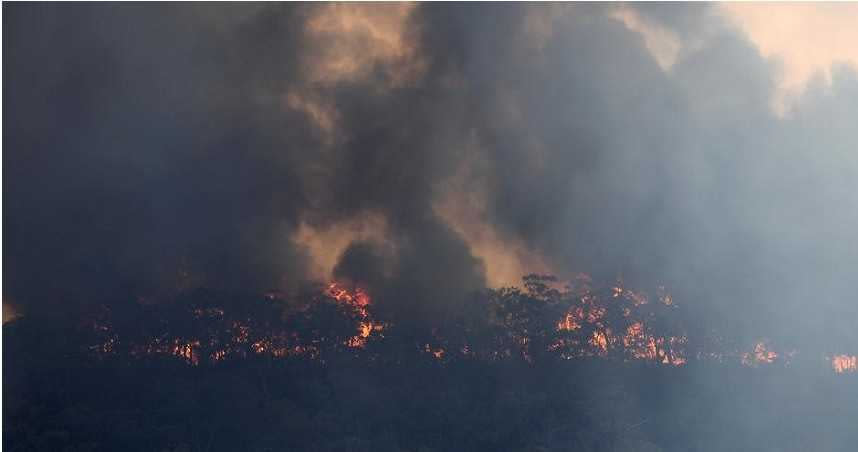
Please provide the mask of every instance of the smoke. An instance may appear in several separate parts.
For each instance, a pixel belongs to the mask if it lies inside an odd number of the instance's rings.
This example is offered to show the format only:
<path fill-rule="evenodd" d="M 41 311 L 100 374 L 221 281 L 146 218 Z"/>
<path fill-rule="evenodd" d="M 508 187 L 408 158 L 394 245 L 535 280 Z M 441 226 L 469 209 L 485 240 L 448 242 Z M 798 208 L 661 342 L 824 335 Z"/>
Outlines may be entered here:
<path fill-rule="evenodd" d="M 299 178 L 301 162 L 293 149 L 311 139 L 301 130 L 275 128 L 266 114 L 277 107 L 264 99 L 264 77 L 288 76 L 290 65 L 246 64 L 241 49 L 254 46 L 258 55 L 264 52 L 265 32 L 260 29 L 224 36 L 215 23 L 199 19 L 188 8 L 90 7 L 75 8 L 9 8 L 4 36 L 6 75 L 4 154 L 6 292 L 25 305 L 24 311 L 103 302 L 129 293 L 148 296 L 185 284 L 215 284 L 231 288 L 253 288 L 277 283 L 281 278 L 301 275 L 303 254 L 288 239 L 298 213 L 307 204 Z M 296 44 L 291 27 L 284 25 L 279 35 L 287 43 Z M 291 13 L 281 20 L 299 22 Z M 277 46 L 289 56 L 286 43 Z"/>
<path fill-rule="evenodd" d="M 700 319 L 741 336 L 767 336 L 785 343 L 858 342 L 853 322 L 858 310 L 850 284 L 858 259 L 853 230 L 858 230 L 856 131 L 858 77 L 853 66 L 833 66 L 829 76 L 809 81 L 787 116 L 772 110 L 783 68 L 713 6 L 655 5 L 472 6 L 328 4 L 324 5 L 84 6 L 69 8 L 12 4 L 4 10 L 4 224 L 4 299 L 15 299 L 23 313 L 164 296 L 181 288 L 203 286 L 245 291 L 291 288 L 305 280 L 335 277 L 371 286 L 393 310 L 420 319 L 465 301 L 464 294 L 487 285 L 510 284 L 518 272 L 550 271 L 565 279 L 578 272 L 649 288 L 664 285 Z"/>
<path fill-rule="evenodd" d="M 442 81 L 415 79 L 426 67 L 409 47 L 415 43 L 406 30 L 412 7 L 294 6 L 274 5 L 263 8 L 125 7 L 85 7 L 70 12 L 52 8 L 9 8 L 6 31 L 7 86 L 17 87 L 5 97 L 8 115 L 5 138 L 7 291 L 27 311 L 47 311 L 90 304 L 130 302 L 135 297 L 167 298 L 174 290 L 200 286 L 242 291 L 285 289 L 330 270 L 330 250 L 312 239 L 343 228 L 370 216 L 390 231 L 383 241 L 401 251 L 398 274 L 416 271 L 427 289 L 436 284 L 461 291 L 484 287 L 482 266 L 470 256 L 465 243 L 432 213 L 433 184 L 455 166 L 455 149 L 439 145 L 459 134 L 460 118 L 440 112 Z M 334 256 L 348 244 L 338 239 Z"/>

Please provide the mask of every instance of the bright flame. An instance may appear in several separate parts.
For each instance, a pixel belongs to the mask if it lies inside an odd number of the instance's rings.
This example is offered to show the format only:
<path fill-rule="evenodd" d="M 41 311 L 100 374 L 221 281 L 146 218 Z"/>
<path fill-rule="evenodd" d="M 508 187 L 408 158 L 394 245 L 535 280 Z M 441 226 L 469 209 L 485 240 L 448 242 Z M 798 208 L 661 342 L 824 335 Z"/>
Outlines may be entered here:
<path fill-rule="evenodd" d="M 607 355 L 608 339 L 608 332 L 598 330 L 593 332 L 593 336 L 590 340 L 590 344 L 596 348 L 596 353 L 601 356 Z"/>
<path fill-rule="evenodd" d="M 722 362 L 726 359 L 737 359 L 745 366 L 758 367 L 777 362 L 788 367 L 797 350 L 775 351 L 766 339 L 756 342 L 750 351 L 728 349 L 722 336 L 707 337 L 704 347 L 690 354 L 688 337 L 684 335 L 661 335 L 647 323 L 653 313 L 642 306 L 648 303 L 645 295 L 617 286 L 611 287 L 607 293 L 592 291 L 588 285 L 574 289 L 568 284 L 565 289 L 553 292 L 545 301 L 549 303 L 569 303 L 561 318 L 552 323 L 556 335 L 544 348 L 566 359 L 581 357 L 621 357 L 626 360 L 640 360 L 662 365 L 681 366 L 687 363 L 690 355 L 697 359 Z M 175 336 L 165 333 L 140 343 L 125 343 L 105 319 L 100 317 L 92 320 L 92 329 L 100 338 L 99 343 L 88 348 L 97 355 L 106 358 L 127 353 L 134 357 L 159 355 L 173 357 L 195 367 L 203 359 L 212 363 L 257 355 L 278 358 L 301 356 L 311 359 L 321 359 L 324 339 L 315 338 L 304 344 L 299 333 L 282 330 L 272 330 L 247 318 L 231 320 L 222 307 L 196 307 L 187 312 L 209 327 L 210 337 Z M 373 300 L 364 289 L 331 282 L 321 290 L 328 300 L 353 309 L 354 333 L 337 344 L 356 349 L 364 348 L 371 337 L 382 338 L 387 325 L 372 318 L 370 307 Z M 458 354 L 503 359 L 516 355 L 515 348 L 491 349 L 474 349 L 468 344 L 447 348 L 445 338 L 433 330 L 434 340 L 421 346 L 420 350 L 441 361 Z M 534 347 L 541 343 L 528 328 L 521 330 L 515 329 L 507 333 L 525 360 L 532 363 L 537 355 Z M 858 356 L 841 354 L 826 358 L 837 374 L 858 372 Z M 660 288 L 656 299 L 665 306 L 673 306 L 673 299 Z M 282 294 L 265 294 L 266 300 L 282 299 Z M 624 317 L 616 317 L 619 311 Z"/>
<path fill-rule="evenodd" d="M 371 303 L 371 298 L 364 290 L 360 288 L 350 291 L 335 282 L 328 284 L 328 295 L 340 302 L 351 306 L 356 309 L 361 320 L 358 326 L 358 334 L 350 338 L 346 341 L 346 345 L 353 348 L 361 348 L 365 346 L 368 339 L 373 331 L 381 331 L 384 325 L 374 322 L 371 318 L 368 308 Z"/>

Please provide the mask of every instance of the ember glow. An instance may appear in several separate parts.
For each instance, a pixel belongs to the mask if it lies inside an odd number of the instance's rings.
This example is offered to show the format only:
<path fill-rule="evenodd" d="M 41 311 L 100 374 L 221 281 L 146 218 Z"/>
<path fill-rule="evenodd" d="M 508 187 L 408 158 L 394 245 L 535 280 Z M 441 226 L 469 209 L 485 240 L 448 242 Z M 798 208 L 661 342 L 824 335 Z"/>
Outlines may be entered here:
<path fill-rule="evenodd" d="M 723 363 L 733 361 L 750 368 L 789 364 L 798 351 L 779 351 L 767 340 L 758 340 L 746 351 L 726 348 L 717 341 L 697 350 L 690 350 L 688 334 L 665 334 L 657 325 L 676 315 L 677 304 L 663 286 L 658 288 L 652 302 L 645 293 L 616 285 L 605 291 L 591 290 L 588 278 L 583 285 L 567 285 L 562 289 L 553 289 L 543 283 L 552 283 L 553 277 L 540 277 L 528 280 L 525 292 L 499 290 L 500 301 L 510 297 L 532 297 L 530 301 L 550 306 L 567 306 L 554 325 L 551 341 L 544 351 L 567 359 L 586 358 L 647 362 L 673 367 L 687 365 L 690 359 Z M 321 347 L 327 340 L 324 335 L 302 339 L 298 332 L 256 325 L 248 319 L 234 318 L 227 309 L 220 307 L 194 307 L 189 314 L 209 335 L 193 337 L 164 333 L 143 344 L 126 342 L 104 319 L 93 323 L 93 330 L 102 340 L 88 349 L 100 357 L 116 356 L 125 350 L 132 356 L 172 356 L 195 366 L 205 362 L 212 363 L 255 356 L 282 358 L 302 356 L 320 360 Z M 364 288 L 330 281 L 311 305 L 304 305 L 294 315 L 300 317 L 315 305 L 329 300 L 353 314 L 354 333 L 342 340 L 341 346 L 358 351 L 367 350 L 370 338 L 383 342 L 385 330 L 390 327 L 374 319 L 372 298 Z M 505 316 L 497 325 L 509 331 L 501 333 L 513 339 L 512 348 L 481 350 L 466 342 L 449 351 L 449 339 L 433 327 L 433 342 L 420 345 L 418 349 L 439 361 L 454 359 L 505 359 L 518 354 L 532 364 L 538 338 L 527 329 L 519 329 L 525 319 L 523 312 Z M 856 356 L 841 354 L 826 359 L 837 374 L 856 372 Z M 271 304 L 282 300 L 283 294 L 266 294 L 264 299 Z M 515 298 L 498 305 L 506 310 L 515 306 L 507 304 Z M 216 330 L 223 324 L 222 334 Z"/>
<path fill-rule="evenodd" d="M 754 345 L 754 351 L 743 354 L 742 359 L 742 363 L 749 366 L 752 366 L 760 364 L 771 364 L 779 357 L 778 353 L 770 349 L 766 342 L 759 342 Z"/>
<path fill-rule="evenodd" d="M 361 348 L 365 346 L 368 339 L 373 332 L 380 333 L 383 329 L 383 325 L 373 321 L 370 315 L 369 308 L 371 301 L 369 294 L 361 288 L 356 288 L 352 291 L 348 290 L 341 285 L 335 282 L 330 282 L 328 286 L 327 292 L 332 298 L 345 305 L 352 307 L 359 313 L 360 319 L 358 326 L 358 331 L 356 335 L 348 339 L 345 343 L 350 347 Z"/>
<path fill-rule="evenodd" d="M 370 304 L 370 297 L 364 290 L 360 288 L 350 291 L 346 289 L 336 282 L 333 282 L 328 285 L 327 293 L 333 298 L 339 302 L 353 307 L 357 309 L 363 319 L 366 319 L 369 315 L 367 308 Z"/>
<path fill-rule="evenodd" d="M 583 329 L 593 332 L 587 342 L 591 348 L 586 354 L 605 357 L 609 354 L 609 349 L 621 349 L 626 359 L 643 360 L 678 366 L 686 363 L 686 353 L 684 347 L 688 339 L 684 336 L 657 336 L 648 327 L 645 318 L 652 314 L 647 310 L 649 301 L 645 294 L 616 285 L 610 288 L 610 297 L 602 297 L 587 291 L 579 298 L 580 302 L 572 306 L 557 324 L 557 330 L 563 332 L 573 332 Z M 607 325 L 605 317 L 610 312 L 620 312 L 623 318 L 622 322 L 626 324 L 623 334 L 618 335 Z M 658 299 L 662 306 L 670 308 L 673 304 L 672 297 L 659 288 Z M 552 346 L 552 350 L 561 350 L 565 342 L 561 341 Z"/>
<path fill-rule="evenodd" d="M 195 307 L 190 310 L 190 320 L 207 332 L 207 336 L 190 338 L 183 335 L 172 335 L 180 331 L 163 333 L 143 343 L 125 343 L 114 330 L 109 321 L 101 320 L 93 323 L 92 330 L 103 339 L 101 343 L 88 347 L 91 351 L 102 357 L 115 356 L 123 350 L 134 357 L 161 356 L 172 356 L 196 366 L 207 359 L 211 364 L 229 359 L 240 359 L 255 355 L 281 358 L 296 356 L 318 357 L 319 342 L 315 340 L 303 343 L 294 332 L 254 324 L 250 319 L 235 318 L 229 311 L 221 307 Z M 370 311 L 371 299 L 368 293 L 359 287 L 351 291 L 335 281 L 326 285 L 319 302 L 329 299 L 357 314 L 357 322 L 354 335 L 344 339 L 343 345 L 357 349 L 364 348 L 371 335 L 382 335 L 384 324 L 373 319 Z M 267 293 L 263 298 L 272 303 L 279 301 L 283 294 Z M 310 307 L 303 305 L 301 312 Z"/>

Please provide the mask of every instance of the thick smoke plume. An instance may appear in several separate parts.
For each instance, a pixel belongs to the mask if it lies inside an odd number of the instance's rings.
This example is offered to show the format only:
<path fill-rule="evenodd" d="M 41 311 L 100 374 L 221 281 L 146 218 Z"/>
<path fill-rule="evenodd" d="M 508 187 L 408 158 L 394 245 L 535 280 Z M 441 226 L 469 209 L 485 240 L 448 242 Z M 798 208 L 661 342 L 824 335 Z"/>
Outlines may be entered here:
<path fill-rule="evenodd" d="M 466 294 L 482 287 L 511 284 L 524 272 L 552 272 L 565 280 L 580 272 L 649 289 L 665 286 L 704 322 L 749 337 L 766 336 L 790 345 L 856 344 L 858 309 L 852 284 L 857 266 L 858 195 L 854 187 L 858 171 L 858 75 L 852 66 L 836 66 L 829 79 L 811 79 L 785 115 L 772 109 L 783 65 L 763 55 L 744 33 L 709 6 L 605 6 L 267 5 L 78 6 L 10 5 L 4 8 L 4 301 L 24 313 L 62 312 L 92 305 L 158 301 L 186 288 L 207 287 L 240 292 L 292 289 L 309 280 L 334 277 L 373 287 L 389 305 L 418 319 L 467 300 Z"/>

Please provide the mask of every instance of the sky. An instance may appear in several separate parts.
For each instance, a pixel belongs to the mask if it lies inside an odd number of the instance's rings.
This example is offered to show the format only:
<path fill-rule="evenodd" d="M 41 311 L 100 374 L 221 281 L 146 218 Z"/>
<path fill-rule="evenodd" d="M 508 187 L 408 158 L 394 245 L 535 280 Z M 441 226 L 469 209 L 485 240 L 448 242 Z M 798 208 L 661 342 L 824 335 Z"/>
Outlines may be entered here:
<path fill-rule="evenodd" d="M 291 290 L 310 280 L 342 279 L 366 285 L 416 318 L 465 301 L 467 292 L 518 283 L 526 272 L 551 273 L 567 281 L 581 273 L 650 290 L 663 285 L 702 319 L 741 335 L 774 337 L 787 344 L 858 343 L 854 322 L 858 308 L 852 285 L 858 263 L 858 152 L 858 30 L 858 7 L 852 4 L 665 4 L 661 3 L 455 5 L 451 4 L 279 4 L 83 5 L 3 4 L 3 132 L 4 313 L 62 312 L 98 305 L 169 299 L 177 291 L 201 286 L 232 291 Z"/>

